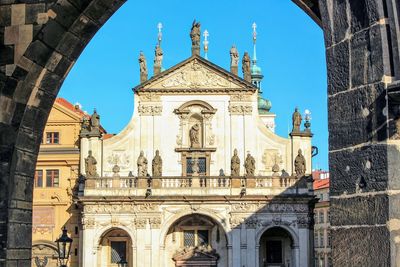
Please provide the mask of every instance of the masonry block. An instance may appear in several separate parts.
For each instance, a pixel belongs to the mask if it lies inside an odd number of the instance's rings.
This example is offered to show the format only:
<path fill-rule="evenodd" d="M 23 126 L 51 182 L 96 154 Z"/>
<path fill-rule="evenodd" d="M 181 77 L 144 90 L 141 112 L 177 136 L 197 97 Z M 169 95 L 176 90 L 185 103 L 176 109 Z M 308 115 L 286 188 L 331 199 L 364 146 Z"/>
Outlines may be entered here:
<path fill-rule="evenodd" d="M 41 66 L 45 66 L 47 61 L 51 54 L 52 54 L 53 50 L 41 41 L 40 40 L 36 40 L 31 43 L 26 52 L 25 55 L 28 59 L 36 63 Z"/>
<path fill-rule="evenodd" d="M 328 94 L 330 95 L 349 89 L 350 85 L 350 79 L 349 81 L 350 73 L 350 69 L 349 46 L 349 42 L 346 40 L 339 44 L 327 49 L 326 54 L 327 52 L 327 66 L 330 71 L 328 73 Z"/>
<path fill-rule="evenodd" d="M 354 33 L 359 31 L 368 27 L 372 24 L 379 20 L 379 18 L 383 17 L 383 10 L 377 6 L 383 1 L 371 0 L 367 0 L 365 1 L 349 1 L 349 6 L 351 14 L 351 32 Z M 381 9 L 381 13 L 379 12 Z"/>
<path fill-rule="evenodd" d="M 344 40 L 346 37 L 347 30 L 349 26 L 349 19 L 347 16 L 347 9 L 348 1 L 346 0 L 329 0 L 329 2 L 332 2 L 333 9 L 332 10 L 333 14 L 331 19 L 333 23 L 333 29 L 334 27 L 333 36 L 334 44 L 336 44 Z"/>

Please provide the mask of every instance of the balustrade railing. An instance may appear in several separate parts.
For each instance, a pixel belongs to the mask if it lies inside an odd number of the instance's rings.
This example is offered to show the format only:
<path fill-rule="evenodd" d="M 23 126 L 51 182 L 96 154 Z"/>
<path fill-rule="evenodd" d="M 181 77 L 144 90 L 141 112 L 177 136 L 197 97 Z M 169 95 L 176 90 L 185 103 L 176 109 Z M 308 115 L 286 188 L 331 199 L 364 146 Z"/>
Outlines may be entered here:
<path fill-rule="evenodd" d="M 307 186 L 307 182 L 301 182 L 305 177 L 300 179 L 293 176 L 284 177 L 266 176 L 245 177 L 219 176 L 199 176 L 187 177 L 179 176 L 175 177 L 169 176 L 163 177 L 103 177 L 87 178 L 85 184 L 84 195 L 96 195 L 96 192 L 102 191 L 101 195 L 105 195 L 109 194 L 114 195 L 121 195 L 128 194 L 139 195 L 150 190 L 159 195 L 169 195 L 173 194 L 178 195 L 187 195 L 204 194 L 205 190 L 210 194 L 225 195 L 241 193 L 245 189 L 246 194 L 255 194 L 259 195 L 278 194 L 284 192 L 291 194 L 305 193 L 308 192 Z"/>

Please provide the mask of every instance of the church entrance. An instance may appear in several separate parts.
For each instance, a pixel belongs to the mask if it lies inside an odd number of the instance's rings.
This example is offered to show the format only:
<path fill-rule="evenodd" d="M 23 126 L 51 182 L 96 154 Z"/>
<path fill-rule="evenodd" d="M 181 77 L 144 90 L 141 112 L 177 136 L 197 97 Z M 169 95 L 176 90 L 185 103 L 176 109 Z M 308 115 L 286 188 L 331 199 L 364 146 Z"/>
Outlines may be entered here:
<path fill-rule="evenodd" d="M 294 266 L 293 240 L 289 232 L 281 227 L 274 227 L 265 231 L 260 240 L 259 259 L 259 267 L 289 267 Z"/>
<path fill-rule="evenodd" d="M 104 233 L 100 240 L 99 246 L 98 261 L 98 267 L 119 267 L 118 263 L 122 260 L 124 260 L 128 263 L 127 267 L 132 267 L 133 265 L 131 256 L 132 254 L 132 241 L 127 232 L 121 229 L 115 228 Z"/>
<path fill-rule="evenodd" d="M 170 228 L 166 237 L 167 256 L 169 264 L 165 266 L 176 267 L 223 267 L 227 266 L 227 243 L 225 233 L 221 226 L 217 224 L 214 220 L 207 216 L 196 214 L 191 214 L 183 217 L 175 222 Z"/>

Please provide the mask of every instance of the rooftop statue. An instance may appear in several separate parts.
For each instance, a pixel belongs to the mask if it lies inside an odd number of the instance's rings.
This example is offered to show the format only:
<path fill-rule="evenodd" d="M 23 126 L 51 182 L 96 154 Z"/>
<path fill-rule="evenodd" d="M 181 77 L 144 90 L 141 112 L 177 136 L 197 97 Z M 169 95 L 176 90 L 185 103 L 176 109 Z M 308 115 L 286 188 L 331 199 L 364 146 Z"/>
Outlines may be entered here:
<path fill-rule="evenodd" d="M 88 156 L 85 160 L 85 166 L 86 176 L 89 177 L 98 177 L 96 165 L 97 163 L 96 159 L 93 157 L 91 149 L 90 151 L 89 149 Z"/>
<path fill-rule="evenodd" d="M 143 53 L 144 52 L 140 52 L 139 60 L 140 70 L 140 82 L 142 83 L 147 80 L 148 76 L 147 64 L 146 59 Z"/>
<path fill-rule="evenodd" d="M 146 158 L 144 157 L 144 153 L 145 152 L 141 151 L 139 156 L 137 160 L 138 176 L 141 177 L 146 177 L 147 175 L 147 166 L 148 162 Z"/>
<path fill-rule="evenodd" d="M 160 45 L 157 45 L 155 49 L 154 69 L 154 75 L 158 75 L 161 71 L 163 57 L 163 53 L 162 49 Z"/>
<path fill-rule="evenodd" d="M 302 150 L 300 148 L 298 151 L 298 154 L 295 159 L 294 163 L 296 176 L 299 177 L 300 177 L 304 176 L 306 169 L 306 163 L 305 158 L 302 154 Z"/>
<path fill-rule="evenodd" d="M 302 119 L 302 117 L 300 113 L 299 114 L 298 109 L 296 106 L 295 111 L 292 116 L 292 121 L 293 127 L 292 132 L 300 132 L 300 127 Z"/>
<path fill-rule="evenodd" d="M 200 37 L 201 33 L 200 26 L 201 26 L 200 22 L 196 22 L 196 20 L 194 20 L 192 24 L 190 35 L 190 36 L 192 43 L 192 55 L 196 54 L 199 55 L 200 53 Z"/>
<path fill-rule="evenodd" d="M 231 73 L 238 75 L 238 68 L 239 56 L 237 48 L 234 46 L 232 46 L 230 50 L 230 54 L 231 62 L 230 61 Z"/>
<path fill-rule="evenodd" d="M 244 166 L 246 171 L 246 176 L 254 176 L 255 170 L 255 160 L 253 156 L 252 157 L 250 153 L 248 153 L 246 158 Z"/>
<path fill-rule="evenodd" d="M 247 81 L 247 82 L 251 82 L 251 78 L 250 59 L 248 52 L 245 52 L 242 59 L 242 63 L 243 79 Z"/>
<path fill-rule="evenodd" d="M 231 176 L 239 176 L 240 174 L 240 159 L 237 154 L 238 154 L 237 149 L 234 149 L 234 154 L 231 159 Z"/>
<path fill-rule="evenodd" d="M 162 159 L 160 155 L 159 154 L 159 150 L 156 150 L 156 154 L 152 161 L 152 171 L 153 177 L 158 177 L 162 176 Z"/>

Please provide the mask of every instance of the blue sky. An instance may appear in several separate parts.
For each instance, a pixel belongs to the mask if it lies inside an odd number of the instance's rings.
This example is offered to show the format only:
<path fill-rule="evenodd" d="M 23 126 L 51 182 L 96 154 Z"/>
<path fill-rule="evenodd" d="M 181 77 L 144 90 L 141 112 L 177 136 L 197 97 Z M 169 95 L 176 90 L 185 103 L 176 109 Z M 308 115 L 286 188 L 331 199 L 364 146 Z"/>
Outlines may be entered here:
<path fill-rule="evenodd" d="M 302 112 L 308 108 L 312 113 L 312 130 L 314 134 L 313 142 L 319 149 L 319 155 L 313 158 L 313 168 L 328 169 L 327 95 L 326 68 L 323 32 L 304 12 L 289 0 L 277 0 L 249 1 L 239 0 L 213 1 L 209 0 L 197 1 L 171 0 L 167 1 L 136 1 L 130 0 L 121 7 L 99 31 L 85 49 L 65 80 L 59 95 L 73 103 L 78 102 L 91 114 L 95 107 L 101 116 L 102 125 L 111 133 L 118 133 L 130 120 L 133 108 L 133 93 L 131 89 L 139 83 L 139 72 L 138 57 L 140 50 L 146 54 L 149 70 L 152 70 L 152 63 L 157 37 L 157 23 L 163 22 L 163 40 L 162 45 L 164 53 L 163 67 L 168 68 L 191 56 L 191 45 L 189 34 L 191 23 L 195 19 L 201 22 L 201 31 L 207 29 L 209 33 L 209 46 L 208 59 L 223 68 L 229 69 L 229 50 L 233 43 L 237 46 L 241 58 L 245 51 L 253 54 L 251 23 L 256 22 L 258 35 L 257 44 L 257 53 L 258 65 L 263 69 L 264 79 L 262 85 L 264 97 L 272 101 L 272 112 L 277 113 L 277 134 L 287 137 L 292 112 L 297 105 Z"/>

